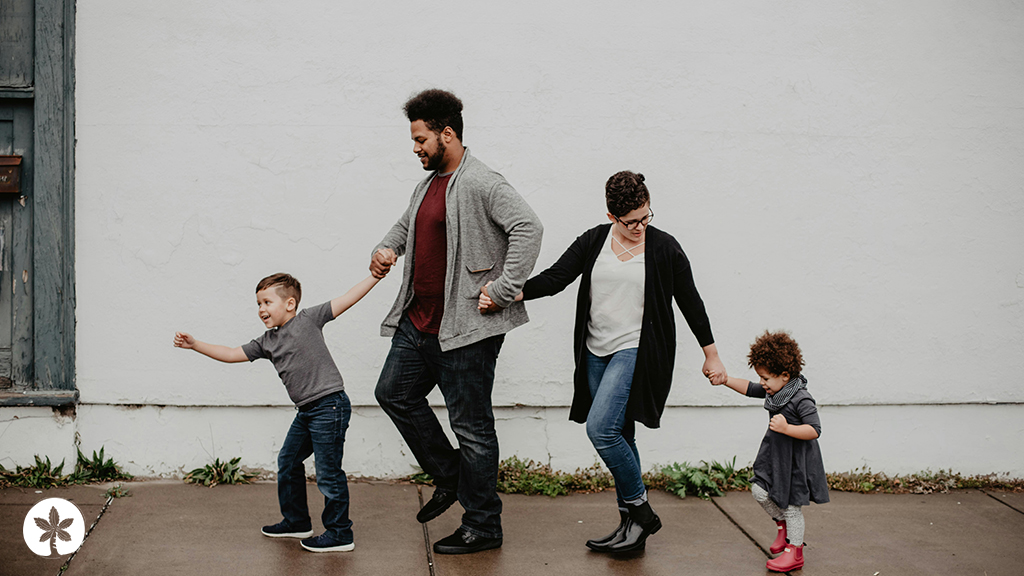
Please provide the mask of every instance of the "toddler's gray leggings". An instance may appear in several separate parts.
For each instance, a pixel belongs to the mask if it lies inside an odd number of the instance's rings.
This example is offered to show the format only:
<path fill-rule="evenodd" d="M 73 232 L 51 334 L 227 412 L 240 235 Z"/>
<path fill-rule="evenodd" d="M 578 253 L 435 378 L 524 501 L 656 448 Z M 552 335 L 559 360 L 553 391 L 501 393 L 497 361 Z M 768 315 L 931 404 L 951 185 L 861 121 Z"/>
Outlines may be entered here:
<path fill-rule="evenodd" d="M 795 546 L 799 546 L 803 544 L 805 525 L 803 515 L 800 506 L 790 506 L 783 510 L 770 498 L 768 492 L 757 484 L 752 482 L 751 487 L 751 491 L 755 500 L 777 521 L 785 520 L 786 524 L 787 535 L 789 542 Z"/>

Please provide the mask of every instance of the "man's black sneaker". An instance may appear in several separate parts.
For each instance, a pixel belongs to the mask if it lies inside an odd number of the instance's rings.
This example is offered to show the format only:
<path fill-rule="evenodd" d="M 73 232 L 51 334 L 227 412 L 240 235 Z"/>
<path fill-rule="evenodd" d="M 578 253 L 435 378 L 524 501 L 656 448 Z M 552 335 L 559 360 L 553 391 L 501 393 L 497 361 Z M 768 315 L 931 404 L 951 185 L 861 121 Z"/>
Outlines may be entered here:
<path fill-rule="evenodd" d="M 501 547 L 502 543 L 502 538 L 487 538 L 473 534 L 461 526 L 454 534 L 434 543 L 433 548 L 434 552 L 438 554 L 468 554 Z"/>
<path fill-rule="evenodd" d="M 416 518 L 421 523 L 425 523 L 437 517 L 449 508 L 458 500 L 457 493 L 454 491 L 435 488 L 431 498 L 420 510 L 417 514 Z"/>
<path fill-rule="evenodd" d="M 345 543 L 325 532 L 325 533 L 313 538 L 308 538 L 301 541 L 301 546 L 305 549 L 312 552 L 342 552 L 354 550 L 354 542 Z"/>
<path fill-rule="evenodd" d="M 306 538 L 311 537 L 314 533 L 312 529 L 298 529 L 284 521 L 282 521 L 276 524 L 262 527 L 262 534 L 269 537 L 280 538 Z"/>

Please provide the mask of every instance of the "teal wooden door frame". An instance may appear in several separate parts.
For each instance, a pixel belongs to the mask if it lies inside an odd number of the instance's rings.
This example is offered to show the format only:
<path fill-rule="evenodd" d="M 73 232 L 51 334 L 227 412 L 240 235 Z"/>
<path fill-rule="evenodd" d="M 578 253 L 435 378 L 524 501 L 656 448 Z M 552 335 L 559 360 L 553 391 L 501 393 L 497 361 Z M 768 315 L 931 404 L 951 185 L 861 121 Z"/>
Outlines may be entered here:
<path fill-rule="evenodd" d="M 8 81 L 6 86 L 0 84 L 0 99 L 31 99 L 33 103 L 34 136 L 33 141 L 32 189 L 25 194 L 32 207 L 31 244 L 32 265 L 25 276 L 15 273 L 13 281 L 31 283 L 32 303 L 32 353 L 25 381 L 14 383 L 14 388 L 0 393 L 0 406 L 23 405 L 57 406 L 77 403 L 78 393 L 75 384 L 75 296 L 74 273 L 74 56 L 75 0 L 34 0 L 34 34 L 32 52 L 31 86 Z"/>

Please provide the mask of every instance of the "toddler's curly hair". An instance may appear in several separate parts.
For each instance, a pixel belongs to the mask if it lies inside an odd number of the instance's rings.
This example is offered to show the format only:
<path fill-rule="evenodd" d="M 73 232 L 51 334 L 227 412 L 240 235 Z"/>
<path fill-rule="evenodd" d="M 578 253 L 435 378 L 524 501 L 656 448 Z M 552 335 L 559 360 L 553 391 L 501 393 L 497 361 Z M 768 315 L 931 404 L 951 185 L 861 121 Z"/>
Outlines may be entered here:
<path fill-rule="evenodd" d="M 748 365 L 752 368 L 760 367 L 777 376 L 787 373 L 791 378 L 799 374 L 804 363 L 799 346 L 788 333 L 783 331 L 775 332 L 766 331 L 751 345 L 748 357 Z"/>

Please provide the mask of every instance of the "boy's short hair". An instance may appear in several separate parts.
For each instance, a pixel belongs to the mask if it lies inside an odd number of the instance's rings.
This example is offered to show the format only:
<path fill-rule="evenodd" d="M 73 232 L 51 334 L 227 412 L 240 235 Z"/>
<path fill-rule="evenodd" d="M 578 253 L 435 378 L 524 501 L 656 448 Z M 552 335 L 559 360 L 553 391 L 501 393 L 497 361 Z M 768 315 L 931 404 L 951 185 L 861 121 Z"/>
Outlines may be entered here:
<path fill-rule="evenodd" d="M 767 331 L 757 338 L 750 348 L 748 363 L 751 368 L 763 368 L 773 375 L 778 376 L 786 373 L 792 378 L 800 374 L 804 362 L 799 346 L 788 333 L 781 331 L 775 333 Z"/>
<path fill-rule="evenodd" d="M 299 281 L 288 273 L 277 273 L 264 278 L 257 284 L 256 293 L 261 291 L 270 287 L 277 287 L 280 294 L 282 294 L 286 299 L 290 297 L 295 299 L 297 306 L 301 300 L 301 285 Z"/>
<path fill-rule="evenodd" d="M 421 119 L 431 131 L 440 134 L 447 127 L 451 127 L 457 139 L 462 141 L 463 123 L 462 115 L 463 105 L 460 99 L 450 92 L 438 89 L 428 89 L 410 98 L 403 107 L 405 113 L 410 123 Z"/>
<path fill-rule="evenodd" d="M 610 177 L 606 183 L 606 202 L 608 210 L 613 216 L 620 217 L 649 203 L 650 199 L 649 191 L 644 183 L 645 178 L 642 174 L 629 171 L 621 171 Z"/>

